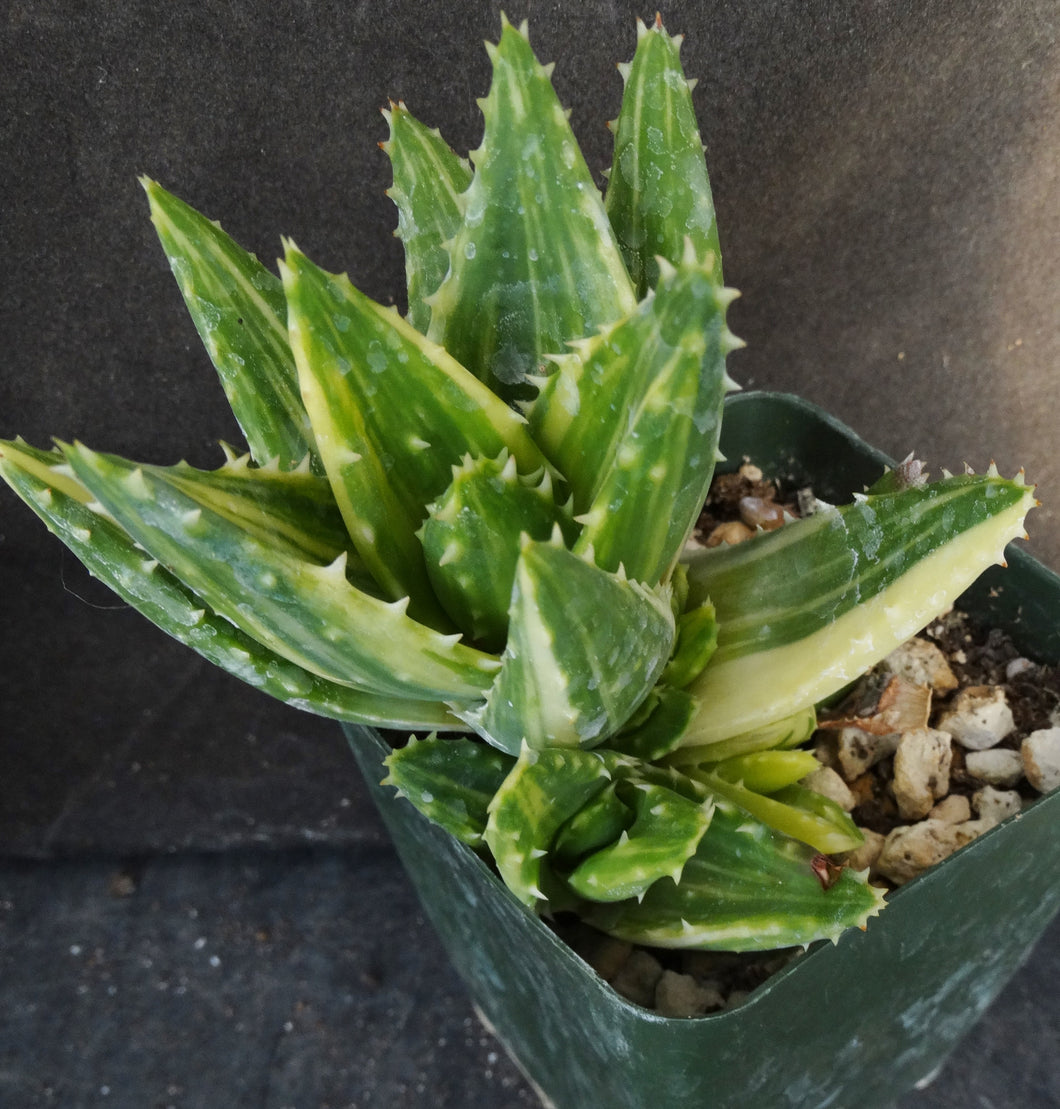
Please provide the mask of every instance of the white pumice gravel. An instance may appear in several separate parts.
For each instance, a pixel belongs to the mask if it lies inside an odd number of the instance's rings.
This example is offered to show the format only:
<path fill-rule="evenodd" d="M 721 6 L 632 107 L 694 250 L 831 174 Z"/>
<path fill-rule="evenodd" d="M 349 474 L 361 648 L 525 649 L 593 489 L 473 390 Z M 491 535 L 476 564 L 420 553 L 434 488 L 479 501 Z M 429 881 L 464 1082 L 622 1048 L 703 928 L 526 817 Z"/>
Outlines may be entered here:
<path fill-rule="evenodd" d="M 948 794 L 952 759 L 952 738 L 949 733 L 929 728 L 921 728 L 902 734 L 894 757 L 893 772 L 893 791 L 900 817 L 905 820 L 914 820 L 926 817 L 937 801 Z"/>
<path fill-rule="evenodd" d="M 950 855 L 967 840 L 961 831 L 962 826 L 951 824 L 935 819 L 926 819 L 915 824 L 898 826 L 887 835 L 880 855 L 876 863 L 876 871 L 897 885 L 903 884 Z"/>
<path fill-rule="evenodd" d="M 910 640 L 890 654 L 882 664 L 882 669 L 892 674 L 898 675 L 918 684 L 929 686 L 934 693 L 941 695 L 957 689 L 958 681 L 944 655 L 937 645 L 926 639 L 918 637 Z"/>
<path fill-rule="evenodd" d="M 997 787 L 1011 787 L 1016 785 L 1024 775 L 1024 759 L 1020 752 L 1007 748 L 995 748 L 967 752 L 965 759 L 965 769 L 972 777 L 986 784 Z"/>
<path fill-rule="evenodd" d="M 981 821 L 989 826 L 993 826 L 1020 812 L 1022 808 L 1022 802 L 1019 793 L 1014 790 L 998 790 L 991 786 L 985 786 L 972 795 L 972 805 Z"/>
<path fill-rule="evenodd" d="M 654 1005 L 656 987 L 663 973 L 663 966 L 652 954 L 641 948 L 634 948 L 626 961 L 611 980 L 611 984 L 617 992 L 635 1004 L 650 1008 Z"/>
<path fill-rule="evenodd" d="M 1008 704 L 1005 689 L 1000 686 L 970 686 L 957 693 L 950 708 L 943 712 L 938 722 L 939 728 L 948 732 L 965 748 L 971 750 L 982 750 L 996 746 L 1012 731 L 1015 725 L 1013 714 Z"/>
<path fill-rule="evenodd" d="M 862 829 L 865 843 L 843 856 L 843 861 L 855 871 L 861 871 L 865 869 L 874 869 L 877 865 L 878 860 L 883 849 L 886 837 L 882 834 L 869 829 Z"/>
<path fill-rule="evenodd" d="M 936 803 L 928 814 L 929 818 L 937 819 L 952 824 L 961 824 L 971 820 L 972 816 L 971 805 L 967 795 L 952 793 Z"/>
<path fill-rule="evenodd" d="M 947 616 L 883 660 L 849 695 L 817 733 L 815 750 L 821 762 L 842 777 L 856 800 L 851 814 L 867 842 L 843 858 L 850 867 L 869 868 L 871 881 L 902 884 L 1003 821 L 1019 814 L 1036 792 L 1060 788 L 1060 686 L 1054 670 L 1020 656 L 1000 633 L 971 634 L 959 613 L 951 625 Z M 877 735 L 879 720 L 863 707 L 880 701 L 894 676 L 929 693 L 933 704 L 927 729 L 909 726 L 900 734 Z M 856 726 L 863 715 L 865 727 Z"/>
<path fill-rule="evenodd" d="M 696 1016 L 723 1008 L 726 1000 L 719 990 L 701 985 L 692 975 L 679 973 L 672 970 L 664 970 L 655 987 L 654 1007 L 661 1016 L 679 1018 Z"/>
<path fill-rule="evenodd" d="M 830 767 L 823 766 L 801 780 L 800 784 L 806 788 L 835 802 L 846 812 L 852 811 L 856 803 L 856 798 L 839 773 Z"/>
<path fill-rule="evenodd" d="M 900 738 L 899 734 L 874 735 L 855 727 L 844 727 L 837 733 L 836 748 L 836 761 L 841 772 L 849 783 L 895 752 Z"/>
<path fill-rule="evenodd" d="M 1060 786 L 1060 726 L 1034 731 L 1023 740 L 1021 747 L 1021 757 L 1028 782 L 1039 792 L 1047 792 Z"/>

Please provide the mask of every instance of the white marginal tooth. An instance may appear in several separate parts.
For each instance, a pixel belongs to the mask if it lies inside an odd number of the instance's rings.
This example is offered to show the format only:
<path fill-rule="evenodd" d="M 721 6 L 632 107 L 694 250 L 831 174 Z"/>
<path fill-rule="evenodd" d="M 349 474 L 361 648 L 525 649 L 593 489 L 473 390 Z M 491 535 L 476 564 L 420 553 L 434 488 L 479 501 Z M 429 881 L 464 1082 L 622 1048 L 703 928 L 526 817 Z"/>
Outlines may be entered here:
<path fill-rule="evenodd" d="M 393 602 L 388 603 L 386 607 L 393 613 L 397 615 L 404 615 L 409 606 L 410 600 L 410 596 L 405 596 Z"/>
<path fill-rule="evenodd" d="M 741 339 L 726 328 L 720 338 L 720 345 L 724 353 L 728 354 L 738 350 L 743 349 L 746 345 L 745 341 Z"/>
<path fill-rule="evenodd" d="M 974 471 L 966 461 L 963 465 L 963 470 L 964 474 L 970 476 L 974 476 Z"/>
<path fill-rule="evenodd" d="M 658 265 L 660 273 L 660 280 L 670 280 L 676 275 L 676 268 L 667 259 L 658 254 L 655 259 Z"/>
<path fill-rule="evenodd" d="M 343 551 L 329 564 L 323 568 L 323 572 L 328 576 L 344 581 L 346 573 L 348 557 L 348 551 Z"/>
<path fill-rule="evenodd" d="M 447 544 L 438 562 L 439 567 L 449 564 L 459 559 L 462 552 L 462 545 L 459 541 L 454 539 Z"/>
<path fill-rule="evenodd" d="M 127 474 L 124 480 L 126 486 L 130 493 L 136 497 L 146 499 L 150 497 L 150 493 L 143 470 L 139 466 Z"/>
<path fill-rule="evenodd" d="M 995 462 L 992 459 L 986 472 L 986 476 L 992 478 L 999 478 L 1000 476 L 998 469 Z"/>
<path fill-rule="evenodd" d="M 617 65 L 618 70 L 624 83 L 628 81 L 631 69 L 631 62 L 619 62 Z"/>
<path fill-rule="evenodd" d="M 726 373 L 723 378 L 723 387 L 726 392 L 731 392 L 742 391 L 742 386 Z"/>
<path fill-rule="evenodd" d="M 954 476 L 951 471 L 945 468 L 942 468 L 942 473 L 943 479 L 950 479 Z"/>
<path fill-rule="evenodd" d="M 580 338 L 568 341 L 567 345 L 575 352 L 575 359 L 568 355 L 558 355 L 554 360 L 561 369 L 565 366 L 576 366 L 579 359 L 583 361 L 589 357 L 596 345 L 591 338 Z M 602 339 L 607 340 L 616 326 L 612 321 L 598 326 L 598 333 Z"/>

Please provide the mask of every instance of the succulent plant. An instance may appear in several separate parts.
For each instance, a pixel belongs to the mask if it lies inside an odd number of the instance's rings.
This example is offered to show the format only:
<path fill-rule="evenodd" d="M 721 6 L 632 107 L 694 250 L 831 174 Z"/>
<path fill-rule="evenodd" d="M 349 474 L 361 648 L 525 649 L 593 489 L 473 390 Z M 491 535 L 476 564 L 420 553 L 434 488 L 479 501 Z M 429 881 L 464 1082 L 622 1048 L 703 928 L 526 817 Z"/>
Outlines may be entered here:
<path fill-rule="evenodd" d="M 277 277 L 212 223 L 149 179 L 143 181 L 159 238 L 250 448 L 213 471 L 135 463 L 72 443 L 40 451 L 19 440 L 0 444 L 0 474 L 92 571 L 159 626 L 231 673 L 283 701 L 335 719 L 415 732 L 387 760 L 388 781 L 429 817 L 490 858 L 513 893 L 533 911 L 573 911 L 613 935 L 665 945 L 757 950 L 836 936 L 879 911 L 883 895 L 849 867 L 822 883 L 820 856 L 853 848 L 861 836 L 842 809 L 798 784 L 817 763 L 802 745 L 814 728 L 815 708 L 930 621 L 1021 533 L 1033 490 L 993 471 L 922 484 L 887 475 L 867 493 L 729 549 L 686 549 L 716 465 L 733 337 L 706 164 L 676 37 L 640 23 L 635 57 L 627 66 L 606 197 L 602 197 L 525 30 L 504 22 L 483 111 L 486 132 L 469 165 L 398 102 L 385 113 L 409 293 L 406 317 L 319 268 L 289 240 Z"/>

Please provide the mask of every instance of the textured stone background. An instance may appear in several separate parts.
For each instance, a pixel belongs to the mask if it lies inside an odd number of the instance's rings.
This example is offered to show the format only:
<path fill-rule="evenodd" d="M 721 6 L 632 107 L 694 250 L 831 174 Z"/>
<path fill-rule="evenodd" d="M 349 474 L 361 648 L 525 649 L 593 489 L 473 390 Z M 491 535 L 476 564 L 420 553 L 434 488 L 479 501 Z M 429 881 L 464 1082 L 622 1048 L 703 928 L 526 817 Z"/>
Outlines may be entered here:
<path fill-rule="evenodd" d="M 321 950 L 237 946 L 260 906 L 222 897 L 216 908 L 240 952 L 254 967 L 202 994 L 219 1014 L 206 1039 L 223 1046 L 224 1004 L 233 1010 L 300 973 L 305 1001 L 332 975 L 335 944 L 372 946 L 410 930 L 416 948 L 432 943 L 399 877 L 377 864 L 388 853 L 335 726 L 285 710 L 199 662 L 93 583 L 4 488 L 0 492 L 0 853 L 0 908 L 23 975 L 0 979 L 18 1004 L 0 1027 L 0 1101 L 8 1083 L 18 1104 L 96 1104 L 109 1061 L 136 1046 L 119 1104 L 342 1105 L 523 1105 L 495 1074 L 453 1086 L 451 1068 L 489 1059 L 445 964 L 386 964 L 391 1051 L 418 1042 L 413 1070 L 393 1086 L 371 1076 L 383 1050 L 334 1038 L 303 1043 L 303 1055 L 278 1065 L 284 1020 L 255 1027 L 252 1053 L 207 1052 L 222 1097 L 203 1100 L 150 1085 L 152 1036 L 191 1068 L 200 1048 L 150 1020 L 154 983 L 124 954 L 120 993 L 59 954 L 80 941 L 75 914 L 87 913 L 105 952 L 134 897 L 108 901 L 106 875 L 136 858 L 154 880 L 186 889 L 186 904 L 216 897 L 232 868 L 255 866 L 279 913 Z M 1055 453 L 1060 355 L 1060 55 L 1056 4 L 1049 2 L 731 3 L 662 6 L 669 30 L 681 31 L 712 172 L 729 282 L 743 291 L 730 320 L 750 346 L 732 359 L 732 372 L 745 386 L 798 392 L 822 404 L 895 457 L 914 449 L 935 467 L 1026 467 L 1045 503 L 1030 519 L 1030 553 L 1060 568 L 1060 464 Z M 381 300 L 401 303 L 403 270 L 381 141 L 386 97 L 400 98 L 463 152 L 477 144 L 489 69 L 480 41 L 499 32 L 499 4 L 227 2 L 116 5 L 96 0 L 13 0 L 0 11 L 0 436 L 68 437 L 148 461 L 217 464 L 216 440 L 239 437 L 149 225 L 136 174 L 148 173 L 210 215 L 266 260 L 278 254 L 280 233 Z M 613 63 L 632 55 L 636 7 L 602 0 L 565 5 L 526 0 L 505 5 L 513 21 L 528 15 L 538 56 L 558 62 L 554 79 L 594 171 L 606 168 L 621 85 Z M 1060 1101 L 1056 1063 L 1035 1067 L 982 1047 L 968 1055 L 973 1079 L 954 1071 L 911 1105 L 969 1105 L 978 1081 L 987 1105 L 1052 1105 Z M 1056 985 L 1058 936 L 1054 928 L 998 1026 L 1011 1051 L 1026 1050 L 1036 983 Z M 172 964 L 188 937 L 161 911 L 162 893 L 122 925 L 124 942 Z M 325 902 L 372 932 L 319 930 L 305 914 L 302 868 L 356 888 L 362 900 Z M 89 1062 L 59 1039 L 38 1048 L 58 1093 L 17 1085 L 41 1074 L 20 1036 L 58 1005 Z M 356 1019 L 367 1022 L 379 997 L 369 958 L 346 954 Z M 326 1097 L 298 1068 L 324 1049 L 346 1056 Z M 234 1092 L 249 1065 L 287 1077 Z M 993 1089 L 1010 1071 L 1025 1076 L 1021 1101 Z M 474 1060 L 451 1052 L 463 1036 Z"/>

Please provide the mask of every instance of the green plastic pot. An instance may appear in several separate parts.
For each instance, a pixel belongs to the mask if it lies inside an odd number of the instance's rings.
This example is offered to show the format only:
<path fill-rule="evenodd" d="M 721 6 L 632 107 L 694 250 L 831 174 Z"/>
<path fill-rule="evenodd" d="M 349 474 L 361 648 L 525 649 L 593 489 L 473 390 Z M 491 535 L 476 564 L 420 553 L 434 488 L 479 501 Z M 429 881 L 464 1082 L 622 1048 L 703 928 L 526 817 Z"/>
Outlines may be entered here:
<path fill-rule="evenodd" d="M 733 1010 L 689 1020 L 658 1017 L 625 1001 L 516 900 L 477 855 L 422 818 L 412 806 L 379 784 L 388 741 L 378 732 L 351 726 L 348 736 L 391 836 L 431 919 L 482 1015 L 547 1102 L 561 1109 L 632 1109 L 860 1106 L 883 1106 L 936 1071 L 1015 971 L 1060 907 L 1060 791 L 1047 795 L 894 894 L 885 912 L 864 931 L 845 935 L 837 945 L 821 944 L 777 974 Z M 730 400 L 721 451 L 736 464 L 745 454 L 769 473 L 808 483 L 822 499 L 841 502 L 876 478 L 886 458 L 818 408 L 794 396 L 750 392 Z M 1060 579 L 1018 550 L 1012 550 L 1007 569 L 992 569 L 961 602 L 980 621 L 1006 629 L 1026 655 L 1042 661 L 1060 660 Z"/>

